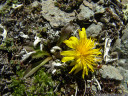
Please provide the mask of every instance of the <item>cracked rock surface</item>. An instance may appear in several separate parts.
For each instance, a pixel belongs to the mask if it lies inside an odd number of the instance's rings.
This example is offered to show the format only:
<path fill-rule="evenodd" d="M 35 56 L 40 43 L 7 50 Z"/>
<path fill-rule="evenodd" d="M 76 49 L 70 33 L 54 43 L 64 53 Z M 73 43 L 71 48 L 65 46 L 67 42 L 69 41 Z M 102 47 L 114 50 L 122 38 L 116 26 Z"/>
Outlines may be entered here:
<path fill-rule="evenodd" d="M 100 72 L 103 78 L 109 79 L 118 80 L 120 81 L 123 80 L 123 77 L 118 70 L 119 69 L 117 69 L 114 67 L 110 65 L 106 66 L 108 65 L 103 65 L 101 69 L 100 68 Z"/>
<path fill-rule="evenodd" d="M 56 1 L 50 0 L 47 1 L 43 0 L 41 4 L 42 6 L 42 11 L 41 12 L 43 16 L 46 20 L 50 22 L 50 25 L 54 28 L 56 28 L 60 26 L 63 26 L 71 21 L 75 18 L 75 12 L 70 13 L 66 13 L 66 12 L 60 10 L 59 8 L 55 7 L 54 2 Z"/>

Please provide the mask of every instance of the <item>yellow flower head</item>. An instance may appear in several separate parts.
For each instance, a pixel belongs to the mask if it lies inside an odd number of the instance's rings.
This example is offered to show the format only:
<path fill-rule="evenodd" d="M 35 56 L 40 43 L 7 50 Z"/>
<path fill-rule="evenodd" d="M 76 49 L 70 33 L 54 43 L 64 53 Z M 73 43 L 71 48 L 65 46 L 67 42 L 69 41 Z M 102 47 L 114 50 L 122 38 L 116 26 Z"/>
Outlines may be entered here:
<path fill-rule="evenodd" d="M 101 54 L 100 49 L 94 49 L 96 45 L 94 40 L 90 39 L 92 38 L 88 39 L 87 37 L 85 28 L 82 28 L 82 31 L 79 30 L 79 37 L 80 37 L 79 39 L 75 37 L 70 37 L 69 40 L 65 40 L 64 42 L 68 47 L 72 48 L 72 50 L 64 51 L 61 52 L 61 56 L 62 55 L 66 56 L 62 58 L 62 62 L 66 62 L 72 60 L 74 61 L 69 65 L 73 66 L 74 64 L 74 66 L 70 72 L 69 73 L 73 72 L 75 69 L 75 73 L 76 73 L 83 69 L 83 71 L 82 76 L 84 80 L 84 76 L 85 74 L 88 75 L 88 71 L 91 70 L 93 73 L 94 71 L 94 66 L 98 65 L 96 64 L 96 60 L 97 61 L 101 60 L 98 58 L 100 54 Z"/>

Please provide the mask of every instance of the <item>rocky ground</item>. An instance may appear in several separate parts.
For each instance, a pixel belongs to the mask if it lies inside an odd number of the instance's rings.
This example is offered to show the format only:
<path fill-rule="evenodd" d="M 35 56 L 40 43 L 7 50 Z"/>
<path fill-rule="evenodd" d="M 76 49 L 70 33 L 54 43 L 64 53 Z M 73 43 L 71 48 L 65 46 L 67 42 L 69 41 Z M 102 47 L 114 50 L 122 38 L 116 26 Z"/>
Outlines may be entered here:
<path fill-rule="evenodd" d="M 99 94 L 119 94 L 128 94 L 128 30 L 128 0 L 4 0 L 0 1 L 1 5 L 0 6 L 0 63 L 0 96 L 51 96 L 95 96 Z M 94 73 L 90 72 L 88 76 L 86 76 L 84 80 L 81 77 L 81 71 L 75 75 L 67 73 L 71 70 L 69 63 L 62 63 L 61 60 L 60 51 L 67 50 L 67 47 L 63 44 L 63 40 L 67 39 L 71 36 L 78 36 L 78 29 L 84 28 L 82 27 L 86 28 L 87 35 L 88 37 L 95 38 L 98 43 L 102 53 L 102 62 L 100 62 L 98 67 Z"/>

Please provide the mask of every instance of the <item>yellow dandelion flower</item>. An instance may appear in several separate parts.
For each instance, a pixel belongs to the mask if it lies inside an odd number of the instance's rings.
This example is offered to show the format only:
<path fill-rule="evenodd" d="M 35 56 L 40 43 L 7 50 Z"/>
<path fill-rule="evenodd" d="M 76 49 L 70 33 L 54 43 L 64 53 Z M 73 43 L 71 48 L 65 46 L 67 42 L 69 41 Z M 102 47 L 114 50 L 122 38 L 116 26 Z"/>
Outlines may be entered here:
<path fill-rule="evenodd" d="M 75 72 L 75 74 L 81 70 L 83 70 L 82 76 L 84 80 L 84 76 L 85 74 L 88 75 L 88 71 L 91 70 L 93 72 L 94 72 L 94 68 L 97 64 L 96 62 L 100 60 L 99 57 L 100 53 L 101 55 L 100 49 L 95 49 L 96 45 L 95 41 L 90 38 L 89 40 L 87 37 L 85 28 L 82 28 L 82 31 L 79 30 L 79 37 L 80 37 L 79 39 L 75 37 L 70 37 L 69 40 L 65 40 L 64 42 L 68 47 L 72 48 L 72 50 L 64 51 L 61 52 L 61 56 L 62 55 L 66 56 L 62 58 L 62 62 L 66 62 L 72 60 L 74 61 L 69 65 L 73 66 L 74 64 L 74 66 L 69 73 L 73 72 L 74 70 Z"/>

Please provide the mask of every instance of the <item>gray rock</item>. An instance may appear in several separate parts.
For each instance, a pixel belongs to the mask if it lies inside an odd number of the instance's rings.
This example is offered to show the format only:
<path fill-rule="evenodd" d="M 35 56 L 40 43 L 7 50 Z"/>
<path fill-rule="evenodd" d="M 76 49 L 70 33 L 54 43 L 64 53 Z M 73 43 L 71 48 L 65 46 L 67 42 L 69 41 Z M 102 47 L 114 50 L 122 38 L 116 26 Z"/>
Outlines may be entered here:
<path fill-rule="evenodd" d="M 92 5 L 92 3 L 85 0 L 83 0 L 84 7 L 85 6 L 86 6 L 90 8 L 91 9 L 93 9 L 94 5 L 93 3 Z"/>
<path fill-rule="evenodd" d="M 83 0 L 83 2 L 84 6 L 82 5 L 80 6 L 82 6 L 81 9 L 84 8 L 84 7 L 85 6 L 92 10 L 96 13 L 94 14 L 100 13 L 104 13 L 105 12 L 105 8 L 103 6 L 99 6 L 104 3 L 103 2 L 105 1 L 100 0 L 98 3 L 98 4 L 97 3 L 89 2 L 85 0 Z M 99 4 L 100 2 L 100 5 L 98 5 Z"/>
<path fill-rule="evenodd" d="M 104 6 L 100 6 L 96 5 L 95 8 L 95 12 L 96 14 L 100 13 L 104 13 L 105 12 L 105 8 L 102 7 Z"/>
<path fill-rule="evenodd" d="M 92 24 L 86 29 L 87 35 L 88 36 L 95 37 L 99 35 L 99 34 L 102 30 L 102 26 L 101 25 L 97 25 L 93 23 L 94 24 Z"/>
<path fill-rule="evenodd" d="M 128 59 L 119 59 L 118 61 L 118 65 L 123 68 L 127 70 L 128 70 Z"/>
<path fill-rule="evenodd" d="M 105 3 L 105 1 L 103 0 L 99 0 L 98 3 L 99 5 L 100 3 L 100 5 Z"/>
<path fill-rule="evenodd" d="M 128 90 L 127 86 L 128 78 L 128 70 L 125 69 L 121 67 L 116 68 L 118 69 L 123 77 L 123 81 L 121 82 L 124 87 Z"/>
<path fill-rule="evenodd" d="M 121 38 L 121 56 L 119 57 L 124 58 L 128 58 L 128 23 L 126 27 L 122 32 L 123 32 L 123 36 Z"/>
<path fill-rule="evenodd" d="M 0 5 L 0 11 L 3 7 L 3 5 Z"/>
<path fill-rule="evenodd" d="M 33 7 L 37 7 L 41 4 L 37 1 L 34 2 L 30 5 Z"/>
<path fill-rule="evenodd" d="M 52 0 L 48 0 L 46 1 L 42 0 L 42 4 L 41 2 L 42 7 L 42 11 L 41 12 L 44 18 L 48 21 L 49 21 L 50 25 L 53 27 L 57 28 L 57 27 L 66 25 L 68 22 L 72 21 L 75 17 L 75 12 L 69 13 L 65 13 L 67 12 L 62 11 L 57 7 L 55 7 L 54 2 L 56 2 Z"/>
<path fill-rule="evenodd" d="M 121 3 L 125 5 L 128 4 L 128 0 L 122 0 L 122 2 Z"/>
<path fill-rule="evenodd" d="M 123 42 L 126 40 L 128 40 L 128 24 L 127 24 L 125 29 L 122 31 L 123 35 L 121 38 Z"/>
<path fill-rule="evenodd" d="M 120 81 L 123 80 L 123 77 L 118 70 L 119 69 L 117 69 L 114 67 L 110 65 L 106 66 L 108 65 L 103 65 L 101 69 L 100 68 L 100 72 L 102 76 L 102 78 L 107 79 L 111 79 Z"/>
<path fill-rule="evenodd" d="M 80 10 L 81 10 L 79 14 L 77 16 L 79 21 L 80 20 L 85 20 L 85 21 L 90 19 L 90 18 L 94 16 L 94 12 L 87 7 L 86 8 L 83 4 L 81 5 L 80 6 Z"/>
<path fill-rule="evenodd" d="M 113 48 L 113 52 L 114 51 L 120 52 L 121 51 L 120 46 L 121 48 L 121 39 L 119 37 L 114 44 Z"/>
<path fill-rule="evenodd" d="M 98 91 L 96 86 L 94 85 L 92 85 L 92 90 L 96 92 Z"/>

